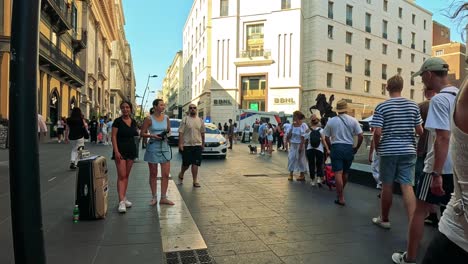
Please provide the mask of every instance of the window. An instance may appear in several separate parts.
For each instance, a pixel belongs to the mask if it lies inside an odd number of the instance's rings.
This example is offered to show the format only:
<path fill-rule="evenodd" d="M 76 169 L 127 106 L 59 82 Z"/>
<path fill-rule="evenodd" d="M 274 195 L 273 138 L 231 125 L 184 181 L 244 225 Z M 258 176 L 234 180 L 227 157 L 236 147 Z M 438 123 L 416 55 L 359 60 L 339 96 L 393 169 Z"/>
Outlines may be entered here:
<path fill-rule="evenodd" d="M 415 25 L 416 15 L 414 14 L 412 14 L 412 24 Z"/>
<path fill-rule="evenodd" d="M 370 70 L 371 66 L 371 61 L 366 59 L 365 62 L 365 70 L 364 72 L 365 76 L 370 76 L 371 72 Z"/>
<path fill-rule="evenodd" d="M 423 21 L 423 27 L 425 31 L 426 29 L 426 20 Z"/>
<path fill-rule="evenodd" d="M 439 56 L 444 55 L 444 50 L 436 50 L 435 53 L 436 56 Z"/>
<path fill-rule="evenodd" d="M 331 88 L 332 86 L 332 82 L 333 74 L 331 73 L 327 73 L 327 87 Z"/>
<path fill-rule="evenodd" d="M 370 92 L 370 88 L 371 82 L 369 80 L 365 80 L 364 83 L 364 92 L 368 93 Z"/>
<path fill-rule="evenodd" d="M 328 26 L 328 38 L 333 39 L 333 26 L 329 25 Z"/>
<path fill-rule="evenodd" d="M 386 84 L 382 84 L 381 89 L 381 93 L 382 95 L 386 95 Z"/>
<path fill-rule="evenodd" d="M 411 56 L 411 62 L 414 63 L 415 59 L 415 54 L 412 53 Z"/>
<path fill-rule="evenodd" d="M 411 48 L 414 49 L 415 49 L 415 41 L 416 35 L 413 31 L 411 34 L 412 43 L 411 41 Z"/>
<path fill-rule="evenodd" d="M 410 99 L 413 100 L 414 100 L 414 97 L 415 91 L 416 90 L 412 89 L 410 91 Z"/>
<path fill-rule="evenodd" d="M 352 56 L 347 54 L 345 56 L 345 71 L 350 72 L 352 72 Z"/>
<path fill-rule="evenodd" d="M 371 0 L 367 0 L 365 1 L 369 4 L 371 4 Z"/>
<path fill-rule="evenodd" d="M 258 57 L 259 56 L 263 56 L 264 44 L 264 36 L 263 32 L 264 24 L 256 24 L 254 25 L 248 25 L 247 28 L 247 52 L 248 50 L 250 56 Z"/>
<path fill-rule="evenodd" d="M 349 5 L 347 5 L 346 8 L 346 23 L 348 26 L 352 26 L 353 22 L 352 23 L 353 7 Z"/>
<path fill-rule="evenodd" d="M 352 33 L 350 32 L 346 32 L 346 43 L 351 44 L 352 44 Z"/>
<path fill-rule="evenodd" d="M 382 79 L 386 80 L 387 78 L 387 66 L 386 64 L 382 64 Z"/>
<path fill-rule="evenodd" d="M 352 78 L 350 77 L 345 77 L 345 89 L 350 90 L 351 90 L 352 86 Z"/>
<path fill-rule="evenodd" d="M 388 35 L 387 34 L 388 25 L 388 21 L 384 20 L 382 22 L 382 37 L 385 39 L 387 39 Z"/>
<path fill-rule="evenodd" d="M 371 14 L 367 13 L 366 12 L 365 19 L 365 28 L 366 32 L 371 33 Z"/>
<path fill-rule="evenodd" d="M 398 27 L 398 44 L 402 44 L 402 27 Z"/>
<path fill-rule="evenodd" d="M 366 49 L 370 49 L 371 47 L 371 39 L 366 38 L 365 41 L 365 47 Z"/>
<path fill-rule="evenodd" d="M 387 54 L 387 47 L 388 49 L 387 44 L 382 44 L 382 52 L 383 54 Z"/>
<path fill-rule="evenodd" d="M 411 75 L 410 83 L 413 87 L 415 83 L 414 81 L 414 77 L 413 79 L 412 75 L 415 73 L 411 71 L 411 73 L 410 77 Z"/>
<path fill-rule="evenodd" d="M 203 30 L 207 29 L 206 28 L 205 19 L 205 15 L 203 18 Z"/>
<path fill-rule="evenodd" d="M 426 40 L 423 40 L 423 53 L 426 53 Z"/>
<path fill-rule="evenodd" d="M 399 6 L 398 13 L 399 18 L 402 18 L 403 14 L 403 9 L 400 7 Z"/>
<path fill-rule="evenodd" d="M 72 9 L 72 26 L 75 32 L 77 32 L 78 23 L 77 22 L 78 17 L 77 13 L 77 9 L 75 5 L 76 4 L 73 4 Z"/>
<path fill-rule="evenodd" d="M 402 57 L 402 50 L 400 49 L 398 49 L 397 53 L 398 55 L 398 59 L 401 59 Z"/>
<path fill-rule="evenodd" d="M 386 13 L 388 10 L 388 0 L 383 0 L 383 9 Z"/>
<path fill-rule="evenodd" d="M 289 0 L 282 0 L 281 3 L 281 9 L 290 9 L 291 7 L 291 1 Z"/>
<path fill-rule="evenodd" d="M 334 3 L 330 1 L 328 3 L 328 18 L 333 19 L 333 9 Z"/>
<path fill-rule="evenodd" d="M 220 16 L 228 16 L 228 11 L 229 1 L 227 0 L 220 0 Z"/>
<path fill-rule="evenodd" d="M 402 72 L 402 69 L 401 68 L 397 68 L 397 72 L 400 76 Z"/>
<path fill-rule="evenodd" d="M 329 49 L 327 51 L 327 60 L 328 62 L 332 62 L 333 60 L 333 50 Z"/>

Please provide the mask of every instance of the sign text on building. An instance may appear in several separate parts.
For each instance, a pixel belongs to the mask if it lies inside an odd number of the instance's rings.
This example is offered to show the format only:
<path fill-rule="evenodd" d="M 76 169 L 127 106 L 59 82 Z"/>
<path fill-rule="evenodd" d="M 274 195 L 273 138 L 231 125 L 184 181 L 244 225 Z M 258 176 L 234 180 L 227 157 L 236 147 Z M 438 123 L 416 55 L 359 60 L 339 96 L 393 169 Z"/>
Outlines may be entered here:
<path fill-rule="evenodd" d="M 213 104 L 215 106 L 219 106 L 232 105 L 232 103 L 230 99 L 214 99 Z"/>
<path fill-rule="evenodd" d="M 274 104 L 285 105 L 291 105 L 296 104 L 295 100 L 292 98 L 274 98 Z"/>

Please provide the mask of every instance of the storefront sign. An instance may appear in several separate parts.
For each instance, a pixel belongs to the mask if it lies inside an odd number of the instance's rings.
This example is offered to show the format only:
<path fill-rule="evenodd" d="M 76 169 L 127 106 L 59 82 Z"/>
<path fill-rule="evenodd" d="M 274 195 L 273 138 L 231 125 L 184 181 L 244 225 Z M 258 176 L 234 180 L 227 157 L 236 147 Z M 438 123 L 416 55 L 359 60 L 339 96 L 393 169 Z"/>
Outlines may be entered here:
<path fill-rule="evenodd" d="M 213 104 L 215 106 L 219 106 L 232 105 L 232 103 L 230 99 L 214 99 Z"/>
<path fill-rule="evenodd" d="M 277 105 L 292 105 L 296 104 L 295 100 L 292 98 L 274 98 L 274 104 Z"/>

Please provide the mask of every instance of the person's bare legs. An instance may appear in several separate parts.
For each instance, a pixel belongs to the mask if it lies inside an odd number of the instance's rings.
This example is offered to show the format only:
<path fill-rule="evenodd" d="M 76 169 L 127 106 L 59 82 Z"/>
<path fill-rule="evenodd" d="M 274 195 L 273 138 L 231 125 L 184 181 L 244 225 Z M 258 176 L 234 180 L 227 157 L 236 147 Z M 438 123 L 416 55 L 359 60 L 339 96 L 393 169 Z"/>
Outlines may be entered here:
<path fill-rule="evenodd" d="M 151 202 L 150 200 L 150 205 L 154 206 L 157 202 L 157 197 L 156 199 L 157 193 L 157 180 L 158 168 L 158 164 L 148 163 L 149 169 L 149 174 L 150 172 L 149 179 L 149 183 L 152 195 Z"/>
<path fill-rule="evenodd" d="M 343 204 L 345 203 L 344 194 L 343 192 L 344 190 L 343 171 L 341 170 L 339 171 L 334 172 L 335 174 L 336 186 L 336 190 L 338 198 L 338 201 Z"/>
<path fill-rule="evenodd" d="M 407 211 L 408 222 L 411 222 L 411 220 L 413 216 L 416 209 L 417 202 L 415 197 L 414 190 L 412 185 L 404 184 L 400 184 L 403 197 L 404 204 Z"/>
<path fill-rule="evenodd" d="M 160 164 L 161 168 L 161 177 L 162 175 L 161 184 L 161 198 L 159 203 L 161 204 L 174 205 L 174 202 L 173 202 L 168 199 L 167 198 L 167 194 L 169 178 L 170 166 L 170 161 L 163 163 Z"/>
<path fill-rule="evenodd" d="M 194 164 L 192 164 L 191 167 L 191 171 L 193 179 L 193 184 L 198 183 L 198 166 Z"/>
<path fill-rule="evenodd" d="M 346 185 L 347 185 L 348 179 L 348 174 L 347 172 L 343 172 L 343 177 L 342 175 L 343 179 L 343 193 Z"/>
<path fill-rule="evenodd" d="M 388 222 L 389 220 L 389 212 L 392 205 L 393 188 L 393 184 L 382 183 L 381 200 L 381 212 L 380 216 L 382 221 L 384 222 Z"/>
<path fill-rule="evenodd" d="M 408 240 L 406 260 L 409 261 L 415 261 L 417 257 L 418 252 L 419 244 L 423 237 L 424 231 L 424 220 L 432 205 L 425 202 L 421 200 L 417 199 L 416 202 L 416 208 L 410 220 L 408 234 Z"/>
<path fill-rule="evenodd" d="M 188 170 L 189 166 L 187 166 L 181 165 L 181 171 L 180 171 L 178 176 L 179 180 L 179 184 L 182 184 L 183 183 L 184 173 Z"/>

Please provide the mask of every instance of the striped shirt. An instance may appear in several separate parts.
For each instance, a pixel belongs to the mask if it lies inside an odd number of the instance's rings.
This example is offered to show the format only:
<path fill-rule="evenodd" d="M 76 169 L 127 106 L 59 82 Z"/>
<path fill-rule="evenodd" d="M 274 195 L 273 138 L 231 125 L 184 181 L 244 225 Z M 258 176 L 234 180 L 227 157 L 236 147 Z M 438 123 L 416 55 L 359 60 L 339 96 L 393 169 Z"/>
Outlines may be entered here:
<path fill-rule="evenodd" d="M 418 105 L 413 101 L 400 97 L 396 97 L 381 103 L 376 107 L 372 121 L 370 123 L 371 127 L 382 128 L 382 134 L 378 150 L 380 156 L 401 155 L 416 154 L 416 144 L 415 127 L 422 124 L 422 120 Z"/>

